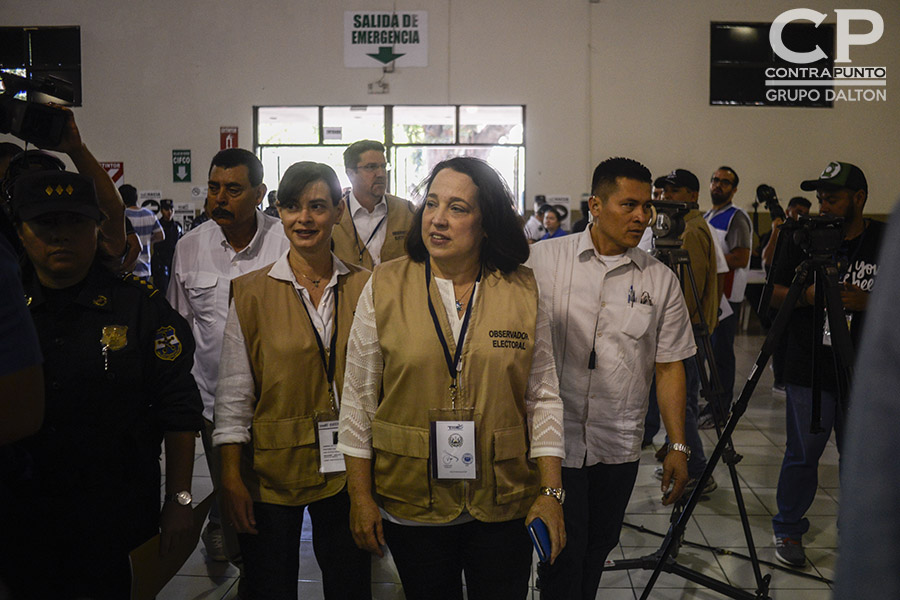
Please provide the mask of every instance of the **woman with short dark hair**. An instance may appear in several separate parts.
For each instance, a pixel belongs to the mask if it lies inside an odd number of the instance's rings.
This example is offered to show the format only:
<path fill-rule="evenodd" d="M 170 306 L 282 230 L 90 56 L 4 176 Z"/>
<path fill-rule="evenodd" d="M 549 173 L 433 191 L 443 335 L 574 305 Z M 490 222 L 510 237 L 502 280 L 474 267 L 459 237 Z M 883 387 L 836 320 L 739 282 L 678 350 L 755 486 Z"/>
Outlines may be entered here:
<path fill-rule="evenodd" d="M 549 528 L 552 561 L 566 542 L 561 505 L 562 412 L 547 316 L 538 305 L 538 290 L 531 270 L 521 265 L 530 251 L 513 207 L 511 195 L 499 175 L 481 159 L 456 156 L 437 165 L 426 182 L 425 199 L 416 212 L 406 243 L 409 256 L 379 265 L 361 295 L 349 341 L 339 448 L 346 456 L 351 504 L 351 529 L 358 546 L 381 556 L 384 542 L 390 547 L 407 598 L 462 598 L 461 573 L 465 573 L 468 598 L 524 598 L 527 593 L 532 551 L 525 525 L 539 517 Z"/>
<path fill-rule="evenodd" d="M 302 161 L 287 169 L 278 187 L 277 206 L 290 247 L 287 253 L 273 264 L 235 279 L 232 284 L 233 299 L 227 319 L 216 398 L 214 444 L 222 448 L 222 487 L 227 515 L 237 530 L 244 564 L 242 594 L 251 599 L 297 599 L 300 537 L 305 507 L 313 523 L 313 550 L 323 574 L 324 598 L 343 599 L 370 598 L 370 556 L 355 547 L 348 526 L 349 503 L 343 462 L 330 441 L 336 431 L 347 342 L 354 308 L 370 272 L 352 265 L 345 265 L 331 251 L 331 231 L 342 215 L 341 188 L 335 172 L 327 165 Z"/>

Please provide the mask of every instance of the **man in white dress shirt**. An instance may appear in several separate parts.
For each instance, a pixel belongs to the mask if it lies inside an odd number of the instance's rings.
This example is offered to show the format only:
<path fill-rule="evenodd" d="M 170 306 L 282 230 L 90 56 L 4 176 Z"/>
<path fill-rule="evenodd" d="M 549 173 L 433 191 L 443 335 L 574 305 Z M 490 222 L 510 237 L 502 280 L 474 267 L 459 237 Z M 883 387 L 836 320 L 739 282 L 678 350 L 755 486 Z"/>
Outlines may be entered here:
<path fill-rule="evenodd" d="M 247 150 L 234 148 L 220 151 L 212 160 L 209 173 L 206 211 L 212 218 L 186 234 L 177 244 L 173 260 L 172 277 L 167 294 L 168 301 L 190 323 L 196 342 L 195 360 L 192 371 L 201 393 L 205 426 L 202 439 L 214 486 L 218 489 L 220 478 L 220 463 L 212 445 L 213 414 L 219 365 L 228 308 L 231 279 L 271 264 L 287 251 L 288 245 L 280 220 L 269 216 L 257 209 L 266 194 L 262 164 L 256 156 Z M 236 559 L 239 555 L 235 534 L 229 526 L 221 522 L 218 501 L 210 509 L 210 521 L 202 536 L 209 558 L 216 560 Z"/>
<path fill-rule="evenodd" d="M 549 310 L 560 393 L 564 406 L 565 456 L 562 473 L 567 544 L 555 563 L 538 567 L 543 600 L 595 598 L 607 554 L 617 545 L 627 504 L 637 475 L 651 380 L 655 372 L 659 411 L 670 441 L 662 476 L 663 504 L 671 504 L 680 496 L 688 479 L 687 461 L 689 454 L 684 432 L 686 389 L 682 360 L 696 354 L 691 323 L 679 282 L 673 271 L 637 247 L 650 218 L 651 174 L 643 165 L 628 158 L 611 158 L 599 164 L 593 175 L 589 208 L 594 220 L 586 231 L 533 245 L 529 264 L 534 270 L 543 303 Z"/>

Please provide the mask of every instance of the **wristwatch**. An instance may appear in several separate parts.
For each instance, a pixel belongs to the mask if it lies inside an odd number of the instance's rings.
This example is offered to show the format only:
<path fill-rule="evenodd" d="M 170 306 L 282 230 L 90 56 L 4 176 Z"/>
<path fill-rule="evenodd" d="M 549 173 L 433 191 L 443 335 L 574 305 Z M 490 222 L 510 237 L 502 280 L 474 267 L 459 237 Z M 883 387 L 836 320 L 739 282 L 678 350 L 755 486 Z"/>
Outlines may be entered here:
<path fill-rule="evenodd" d="M 167 494 L 165 497 L 165 502 L 174 502 L 182 506 L 190 506 L 192 502 L 192 496 L 190 492 L 185 490 L 171 494 Z"/>
<path fill-rule="evenodd" d="M 683 453 L 690 459 L 691 455 L 691 450 L 687 445 L 680 443 L 670 443 L 668 445 L 669 451 L 677 451 Z"/>
<path fill-rule="evenodd" d="M 562 488 L 553 488 L 545 486 L 540 487 L 540 494 L 543 495 L 550 496 L 556 499 L 561 506 L 564 503 L 565 497 L 565 490 Z"/>

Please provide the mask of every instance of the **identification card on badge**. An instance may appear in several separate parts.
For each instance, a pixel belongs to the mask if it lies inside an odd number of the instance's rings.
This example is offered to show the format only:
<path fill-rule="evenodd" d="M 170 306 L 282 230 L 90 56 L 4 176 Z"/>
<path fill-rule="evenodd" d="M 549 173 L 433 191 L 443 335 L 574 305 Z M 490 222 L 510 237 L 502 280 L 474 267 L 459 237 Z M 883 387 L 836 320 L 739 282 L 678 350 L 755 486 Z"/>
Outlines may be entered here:
<path fill-rule="evenodd" d="M 476 450 L 474 421 L 431 421 L 431 446 L 432 472 L 436 479 L 476 479 L 477 475 L 475 454 Z"/>
<path fill-rule="evenodd" d="M 822 342 L 824 346 L 832 346 L 832 335 L 828 318 L 827 308 L 824 312 L 825 316 L 824 318 L 823 333 L 823 337 Z M 845 314 L 848 331 L 850 330 L 852 323 L 852 314 Z"/>
<path fill-rule="evenodd" d="M 335 420 L 329 421 L 321 421 L 317 422 L 320 454 L 320 473 L 328 473 L 341 472 L 346 470 L 344 458 L 343 454 L 337 449 L 339 421 Z"/>

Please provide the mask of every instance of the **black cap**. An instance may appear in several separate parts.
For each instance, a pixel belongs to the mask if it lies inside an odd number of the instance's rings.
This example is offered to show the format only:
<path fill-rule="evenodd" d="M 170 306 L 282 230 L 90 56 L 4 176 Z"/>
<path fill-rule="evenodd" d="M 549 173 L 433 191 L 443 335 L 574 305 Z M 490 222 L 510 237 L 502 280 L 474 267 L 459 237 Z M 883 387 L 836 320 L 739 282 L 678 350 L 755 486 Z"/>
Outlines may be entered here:
<path fill-rule="evenodd" d="M 172 199 L 164 199 L 160 200 L 159 205 L 160 209 L 173 209 L 174 205 Z"/>
<path fill-rule="evenodd" d="M 848 188 L 854 191 L 863 190 L 868 191 L 867 181 L 865 176 L 860 168 L 850 163 L 834 161 L 829 163 L 817 179 L 807 180 L 803 181 L 800 186 L 803 191 L 815 191 L 822 187 L 843 188 Z"/>
<path fill-rule="evenodd" d="M 675 169 L 666 176 L 665 175 L 664 181 L 666 184 L 670 184 L 676 187 L 683 187 L 696 192 L 700 191 L 699 180 L 696 175 L 689 171 L 684 169 Z"/>
<path fill-rule="evenodd" d="M 20 221 L 28 221 L 44 214 L 55 212 L 68 212 L 82 215 L 100 222 L 104 214 L 100 211 L 93 181 L 78 174 L 61 171 L 39 171 L 23 174 L 16 180 L 12 201 L 12 212 Z"/>

